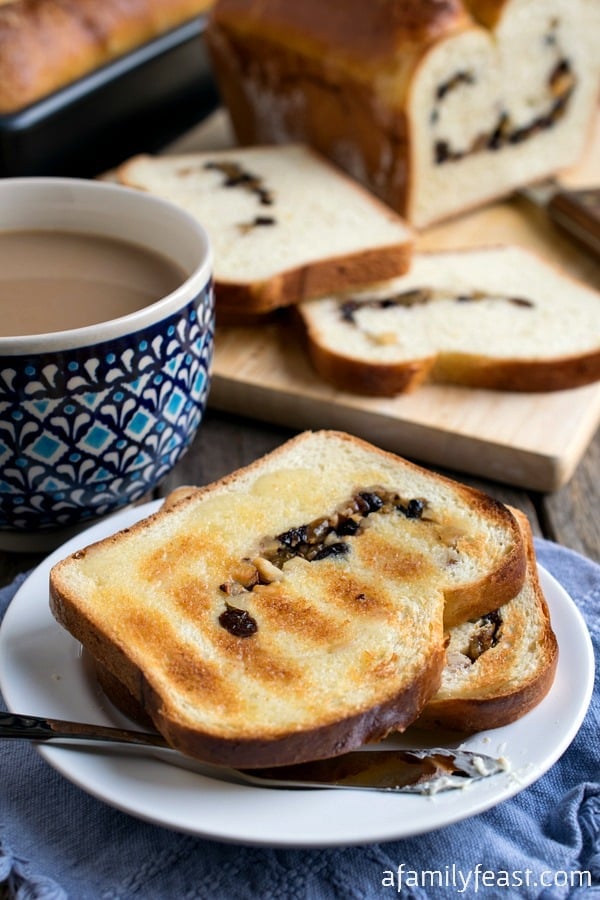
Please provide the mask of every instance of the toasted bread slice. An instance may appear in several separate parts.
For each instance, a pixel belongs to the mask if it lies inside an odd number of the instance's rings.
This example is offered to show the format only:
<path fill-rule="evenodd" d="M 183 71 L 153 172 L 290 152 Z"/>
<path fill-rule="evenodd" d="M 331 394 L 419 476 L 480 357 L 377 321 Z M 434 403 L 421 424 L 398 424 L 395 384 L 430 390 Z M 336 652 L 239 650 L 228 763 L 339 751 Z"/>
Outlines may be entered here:
<path fill-rule="evenodd" d="M 137 156 L 122 165 L 118 171 L 120 181 L 129 186 L 146 190 L 181 205 L 206 227 L 213 247 L 217 320 L 236 321 L 238 316 L 254 316 L 334 291 L 345 290 L 402 274 L 408 267 L 412 250 L 412 234 L 404 220 L 325 159 L 303 145 L 248 147 L 164 157 Z"/>
<path fill-rule="evenodd" d="M 444 617 L 467 619 L 469 611 L 487 612 L 510 599 L 520 588 L 526 571 L 523 543 L 516 520 L 507 508 L 477 492 L 433 474 L 348 435 L 335 432 L 304 433 L 253 464 L 212 485 L 199 489 L 135 526 L 72 555 L 53 567 L 50 578 L 51 607 L 56 618 L 128 689 L 172 746 L 200 759 L 237 767 L 276 765 L 337 755 L 410 724 L 438 688 L 445 659 Z"/>
<path fill-rule="evenodd" d="M 430 700 L 416 723 L 417 727 L 440 727 L 470 733 L 507 725 L 533 709 L 547 694 L 554 680 L 558 657 L 558 646 L 538 576 L 532 535 L 526 516 L 514 510 L 523 532 L 528 554 L 528 567 L 525 583 L 517 596 L 489 615 L 451 629 L 447 653 L 447 662 L 437 694 Z"/>
<path fill-rule="evenodd" d="M 409 273 L 361 293 L 324 298 L 299 305 L 298 312 L 307 334 L 309 354 L 316 370 L 340 389 L 374 395 L 392 395 L 411 390 L 428 380 L 492 389 L 519 391 L 549 391 L 576 387 L 600 379 L 600 294 L 532 253 L 512 246 L 416 255 Z"/>

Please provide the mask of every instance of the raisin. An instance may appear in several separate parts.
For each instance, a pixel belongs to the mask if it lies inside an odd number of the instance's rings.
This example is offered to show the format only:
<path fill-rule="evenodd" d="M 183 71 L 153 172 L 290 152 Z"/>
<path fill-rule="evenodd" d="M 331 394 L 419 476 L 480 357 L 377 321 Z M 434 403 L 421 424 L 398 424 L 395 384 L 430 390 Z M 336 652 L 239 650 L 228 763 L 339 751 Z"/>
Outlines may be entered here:
<path fill-rule="evenodd" d="M 313 561 L 321 560 L 330 557 L 334 557 L 346 555 L 349 550 L 349 546 L 344 542 L 337 542 L 323 547 L 313 556 Z"/>
<path fill-rule="evenodd" d="M 226 604 L 226 610 L 219 615 L 219 622 L 222 627 L 234 636 L 243 638 L 251 636 L 257 632 L 258 628 L 256 620 L 246 611 Z"/>
<path fill-rule="evenodd" d="M 360 527 L 360 522 L 350 518 L 341 519 L 334 531 L 341 536 L 350 536 L 356 534 Z"/>
<path fill-rule="evenodd" d="M 361 492 L 359 495 L 366 503 L 368 507 L 368 513 L 377 512 L 383 505 L 383 499 L 377 494 L 373 492 Z"/>
<path fill-rule="evenodd" d="M 424 509 L 424 504 L 422 500 L 416 499 L 411 499 L 406 505 L 400 504 L 396 505 L 397 510 L 408 518 L 415 519 L 419 519 L 422 517 Z"/>
<path fill-rule="evenodd" d="M 437 165 L 442 164 L 448 161 L 451 157 L 451 153 L 449 145 L 447 141 L 437 141 L 434 148 L 435 154 L 435 161 Z"/>
<path fill-rule="evenodd" d="M 305 525 L 304 525 L 291 529 L 277 536 L 277 539 L 284 545 L 290 548 L 294 548 L 303 543 L 307 543 L 308 539 L 308 527 Z"/>

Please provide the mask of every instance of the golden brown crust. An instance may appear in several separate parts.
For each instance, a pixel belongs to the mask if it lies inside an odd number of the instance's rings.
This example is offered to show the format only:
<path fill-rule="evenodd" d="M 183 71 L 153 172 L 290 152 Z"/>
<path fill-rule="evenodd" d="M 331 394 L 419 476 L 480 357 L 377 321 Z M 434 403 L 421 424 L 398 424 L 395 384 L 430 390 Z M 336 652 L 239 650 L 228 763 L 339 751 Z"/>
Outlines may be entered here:
<path fill-rule="evenodd" d="M 219 0 L 211 14 L 210 27 L 225 27 L 246 36 L 258 33 L 269 37 L 283 38 L 290 47 L 318 57 L 334 49 L 354 65 L 370 67 L 395 56 L 400 50 L 410 51 L 417 45 L 425 47 L 442 35 L 463 27 L 471 21 L 460 0 L 383 0 L 367 3 L 362 0 L 330 0 L 325 4 L 307 0 L 301 3 L 291 3 L 286 0 Z"/>
<path fill-rule="evenodd" d="M 505 606 L 503 629 L 498 644 L 485 651 L 473 664 L 476 676 L 469 691 L 459 687 L 454 697 L 451 688 L 444 689 L 439 697 L 434 697 L 427 705 L 418 722 L 418 726 L 428 728 L 434 727 L 469 733 L 505 726 L 520 718 L 536 706 L 546 695 L 552 686 L 557 668 L 559 648 L 551 623 L 549 610 L 539 582 L 532 532 L 527 518 L 521 511 L 512 509 L 519 524 L 527 552 L 528 574 L 532 595 L 532 607 L 526 610 L 518 607 L 518 598 Z M 522 618 L 538 620 L 541 634 L 534 647 L 515 649 L 521 632 L 526 627 Z M 520 652 L 531 653 L 536 659 L 533 664 L 519 656 Z M 518 670 L 522 663 L 525 674 L 521 676 Z"/>
<path fill-rule="evenodd" d="M 529 136 L 521 126 L 504 138 L 492 124 L 488 132 L 472 133 L 468 104 L 455 122 L 464 132 L 464 147 L 459 136 L 455 155 L 447 156 L 449 145 L 441 128 L 439 140 L 414 125 L 419 120 L 439 121 L 440 107 L 435 100 L 436 86 L 427 87 L 429 100 L 413 97 L 415 89 L 427 83 L 427 70 L 438 71 L 444 43 L 448 43 L 448 57 L 453 70 L 471 66 L 468 48 L 479 37 L 493 49 L 497 33 L 512 16 L 510 0 L 454 0 L 450 2 L 386 0 L 368 3 L 357 0 L 318 4 L 312 0 L 294 4 L 280 0 L 218 0 L 211 16 L 206 36 L 216 78 L 236 136 L 241 143 L 306 141 L 340 165 L 420 229 L 504 196 L 514 189 L 575 164 L 583 149 L 587 127 L 573 126 L 582 139 L 571 141 L 564 154 L 544 154 L 543 143 L 535 165 L 512 168 L 512 150 L 502 154 L 508 169 L 482 179 L 476 157 L 489 152 L 489 173 L 495 173 L 494 156 L 506 137 L 513 144 L 550 131 L 566 111 L 567 117 L 577 108 L 587 72 L 594 67 L 581 58 L 581 86 L 560 112 L 538 116 L 531 121 Z M 439 188 L 440 202 L 426 195 L 427 170 L 437 174 L 438 187 L 447 171 L 449 181 L 459 174 L 454 162 L 474 167 L 473 188 L 450 202 L 444 202 L 445 188 Z M 504 108 L 506 74 L 500 75 L 490 105 Z M 464 35 L 466 58 L 455 52 Z M 474 100 L 473 120 L 480 115 L 479 101 Z M 588 122 L 592 124 L 593 106 L 582 100 L 589 109 Z M 478 53 L 472 54 L 472 63 L 477 71 Z M 440 172 L 437 164 L 453 162 Z M 446 90 L 444 82 L 438 83 L 437 92 Z"/>
<path fill-rule="evenodd" d="M 362 188 L 344 172 L 333 166 L 310 147 L 302 148 L 310 161 L 326 168 L 326 175 L 349 188 L 348 203 L 355 197 L 382 222 L 393 226 L 377 246 L 373 240 L 365 239 L 366 248 L 360 249 L 353 245 L 336 254 L 328 248 L 326 233 L 317 254 L 314 250 L 306 263 L 296 266 L 286 260 L 285 252 L 274 267 L 273 273 L 262 280 L 253 280 L 240 262 L 234 269 L 229 261 L 227 278 L 222 274 L 217 263 L 214 273 L 217 324 L 258 324 L 257 318 L 304 301 L 333 293 L 359 288 L 405 274 L 410 265 L 414 243 L 412 232 L 399 217 L 377 198 Z M 139 164 L 152 165 L 152 157 L 142 154 L 128 160 L 118 167 L 117 176 L 121 183 L 139 190 L 152 190 L 138 169 Z M 209 160 L 212 155 L 208 153 L 164 159 L 170 164 L 181 161 L 183 171 L 193 166 L 198 157 Z M 196 215 L 202 220 L 202 196 L 200 190 Z M 301 222 L 298 218 L 297 240 L 302 241 Z M 251 161 L 252 150 L 245 156 L 241 150 L 239 158 Z M 214 224 L 214 237 L 219 238 L 219 223 Z M 225 156 L 232 157 L 228 150 Z M 170 197 L 167 191 L 162 196 Z"/>
<path fill-rule="evenodd" d="M 464 0 L 465 6 L 469 9 L 472 17 L 486 27 L 492 29 L 494 28 L 502 16 L 506 5 L 509 0 Z"/>
<path fill-rule="evenodd" d="M 258 768 L 305 761 L 331 757 L 384 738 L 392 731 L 403 731 L 414 721 L 439 684 L 445 658 L 443 648 L 433 648 L 427 663 L 405 690 L 385 702 L 357 715 L 310 729 L 283 734 L 270 739 L 241 739 L 232 741 L 173 725 L 163 714 L 161 699 L 146 691 L 143 706 L 148 710 L 155 725 L 171 746 L 186 754 L 214 764 L 242 768 Z"/>
<path fill-rule="evenodd" d="M 207 10 L 213 0 L 74 0 L 20 0 L 0 6 L 0 114 L 10 113 L 23 108 L 160 34 Z"/>
<path fill-rule="evenodd" d="M 383 363 L 369 364 L 364 361 L 339 354 L 324 346 L 308 332 L 307 345 L 308 354 L 317 373 L 339 390 L 372 396 L 392 397 L 400 393 L 408 393 L 418 388 L 425 380 L 429 370 L 434 363 L 434 359 L 410 361 L 400 365 Z"/>
<path fill-rule="evenodd" d="M 569 356 L 547 358 L 502 358 L 466 352 L 441 351 L 435 355 L 425 356 L 394 363 L 345 355 L 343 349 L 335 350 L 323 344 L 317 326 L 308 313 L 304 316 L 301 307 L 294 314 L 293 320 L 316 372 L 337 389 L 371 396 L 392 397 L 401 393 L 409 393 L 425 383 L 451 384 L 487 390 L 539 393 L 575 389 L 600 380 L 600 349 Z M 551 262 L 528 250 L 529 256 L 560 278 L 563 284 L 556 289 L 567 293 L 570 283 L 576 288 L 582 287 L 577 280 Z M 463 254 L 466 264 L 475 250 L 458 250 L 451 253 L 458 258 Z M 544 352 L 543 339 L 540 338 L 539 355 Z M 436 258 L 436 253 L 423 253 L 423 257 Z M 502 251 L 509 248 L 498 245 L 494 249 Z"/>
<path fill-rule="evenodd" d="M 577 356 L 551 360 L 496 360 L 471 354 L 445 354 L 437 358 L 432 370 L 432 378 L 436 381 L 495 390 L 522 392 L 546 392 L 576 388 L 600 380 L 600 350 Z"/>
<path fill-rule="evenodd" d="M 384 280 L 406 271 L 410 263 L 412 247 L 408 240 L 397 244 L 366 250 L 349 255 L 310 261 L 305 265 L 286 270 L 268 280 L 251 284 L 233 283 L 215 278 L 216 314 L 218 321 L 220 308 L 224 308 L 223 319 L 231 319 L 231 312 L 236 309 L 246 316 L 262 315 L 284 307 L 294 305 L 308 299 L 323 296 L 336 291 L 343 284 L 345 290 Z"/>

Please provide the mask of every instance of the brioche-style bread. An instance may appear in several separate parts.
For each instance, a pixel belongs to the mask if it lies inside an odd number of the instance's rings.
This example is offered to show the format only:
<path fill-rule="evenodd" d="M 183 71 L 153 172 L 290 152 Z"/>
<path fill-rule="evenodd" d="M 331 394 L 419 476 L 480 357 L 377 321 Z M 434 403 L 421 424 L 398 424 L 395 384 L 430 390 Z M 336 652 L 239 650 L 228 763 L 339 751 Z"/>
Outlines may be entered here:
<path fill-rule="evenodd" d="M 259 313 L 334 291 L 366 284 L 403 273 L 408 267 L 412 245 L 411 232 L 399 217 L 312 150 L 300 145 L 239 149 L 163 157 L 138 156 L 125 163 L 117 173 L 122 184 L 143 189 L 177 203 L 200 220 L 209 233 L 214 248 L 216 309 L 235 309 L 245 313 Z"/>
<path fill-rule="evenodd" d="M 12 113 L 21 109 L 187 20 L 207 11 L 213 0 L 16 0 L 7 4 L 0 4 L 0 114 Z"/>
<path fill-rule="evenodd" d="M 507 507 L 478 492 L 431 473 L 348 435 L 335 432 L 304 433 L 251 465 L 210 486 L 199 489 L 129 529 L 89 547 L 56 564 L 50 575 L 50 604 L 55 617 L 134 697 L 173 747 L 206 761 L 237 767 L 276 765 L 337 755 L 409 725 L 439 687 L 444 660 L 444 622 L 463 621 L 498 607 L 520 591 L 525 574 L 525 552 L 518 524 Z"/>
<path fill-rule="evenodd" d="M 240 143 L 301 141 L 311 144 L 369 187 L 418 228 L 480 204 L 578 162 L 597 108 L 600 74 L 600 4 L 595 0 L 340 0 L 283 3 L 279 0 L 216 0 L 206 34 L 220 91 Z"/>
<path fill-rule="evenodd" d="M 408 274 L 366 291 L 308 302 L 298 306 L 298 315 L 306 331 L 308 351 L 316 371 L 338 388 L 360 393 L 389 396 L 413 389 L 426 380 L 513 391 L 546 391 L 576 387 L 600 379 L 600 294 L 527 251 L 514 247 L 501 247 L 417 255 Z"/>
<path fill-rule="evenodd" d="M 447 653 L 447 663 L 442 675 L 442 684 L 415 724 L 424 727 L 447 728 L 470 733 L 506 725 L 521 717 L 536 706 L 548 692 L 554 680 L 558 657 L 558 645 L 552 628 L 548 609 L 538 577 L 532 535 L 526 517 L 517 510 L 513 510 L 521 525 L 528 553 L 528 568 L 525 584 L 517 596 L 489 615 L 451 629 Z"/>

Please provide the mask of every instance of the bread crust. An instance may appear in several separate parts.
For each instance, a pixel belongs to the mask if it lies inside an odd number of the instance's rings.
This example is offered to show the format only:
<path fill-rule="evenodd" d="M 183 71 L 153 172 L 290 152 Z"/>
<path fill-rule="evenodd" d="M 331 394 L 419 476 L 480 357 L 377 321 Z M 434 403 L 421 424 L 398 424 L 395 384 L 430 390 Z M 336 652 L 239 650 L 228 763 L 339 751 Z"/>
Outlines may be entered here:
<path fill-rule="evenodd" d="M 361 202 L 361 215 L 373 214 L 373 222 L 392 226 L 377 242 L 372 236 L 381 232 L 368 231 L 362 248 L 353 241 L 328 249 L 326 233 L 317 249 L 313 244 L 307 261 L 296 265 L 297 255 L 292 262 L 284 249 L 270 276 L 264 278 L 254 277 L 238 261 L 232 275 L 233 262 L 229 261 L 227 274 L 219 266 L 219 225 L 204 219 L 208 232 L 214 236 L 216 262 L 214 273 L 217 321 L 236 321 L 236 312 L 247 320 L 333 292 L 350 290 L 379 282 L 406 272 L 410 265 L 414 242 L 412 232 L 392 210 L 307 145 L 293 146 L 284 149 L 262 148 L 186 155 L 158 160 L 157 165 L 166 164 L 190 169 L 200 161 L 239 160 L 251 167 L 256 166 L 255 157 L 266 149 L 273 157 L 288 151 L 297 151 L 296 159 L 306 162 L 320 179 L 327 179 L 344 190 L 344 202 Z M 119 167 L 117 174 L 121 183 L 140 190 L 149 190 L 148 184 L 140 173 L 139 166 L 152 166 L 153 160 L 146 155 L 139 155 L 128 160 Z M 285 217 L 292 205 L 283 200 L 280 208 L 273 206 L 274 216 Z M 316 204 L 327 187 L 318 181 L 318 189 L 311 184 Z M 201 186 L 198 193 L 198 217 L 202 220 L 203 198 Z M 329 227 L 334 236 L 336 226 L 343 224 L 339 218 Z M 223 255 L 229 256 L 231 244 L 227 244 Z M 232 226 L 230 222 L 224 222 L 223 233 Z M 303 234 L 298 234 L 295 239 L 301 243 Z M 163 196 L 172 197 L 166 189 Z M 298 231 L 303 224 L 299 219 Z M 193 193 L 193 183 L 188 190 Z"/>
<path fill-rule="evenodd" d="M 412 244 L 404 243 L 357 252 L 346 256 L 329 257 L 325 259 L 311 261 L 305 265 L 288 269 L 268 280 L 251 283 L 235 283 L 215 278 L 215 290 L 217 317 L 230 322 L 236 309 L 244 316 L 254 316 L 266 314 L 287 306 L 293 306 L 307 299 L 323 296 L 336 290 L 341 283 L 349 289 L 362 286 L 366 283 L 382 281 L 409 268 L 412 249 Z M 223 317 L 219 315 L 223 308 Z"/>
<path fill-rule="evenodd" d="M 313 2 L 291 3 L 281 0 L 219 0 L 211 12 L 210 28 L 225 27 L 245 36 L 258 33 L 270 38 L 282 39 L 292 48 L 317 58 L 332 51 L 340 55 L 343 64 L 363 78 L 375 67 L 396 57 L 399 52 L 414 54 L 415 48 L 426 47 L 441 36 L 468 26 L 472 22 L 460 0 L 383 0 L 377 3 L 365 3 L 360 0 L 331 0 L 325 5 Z"/>
<path fill-rule="evenodd" d="M 384 359 L 369 347 L 358 353 L 357 347 L 350 347 L 345 333 L 334 341 L 330 318 L 325 325 L 319 318 L 319 302 L 330 303 L 328 299 L 299 307 L 293 320 L 316 372 L 339 390 L 366 395 L 388 397 L 413 391 L 426 382 L 443 383 L 490 390 L 538 393 L 574 389 L 600 380 L 600 338 L 595 348 L 561 354 L 545 349 L 548 331 L 537 325 L 538 343 L 531 346 L 531 355 L 512 355 L 508 348 L 503 356 L 496 345 L 487 356 L 474 350 L 441 348 L 432 354 L 430 344 L 422 355 L 410 358 L 404 348 L 411 335 L 410 317 L 402 320 L 402 328 L 396 323 L 390 337 L 402 340 L 399 360 Z M 496 261 L 499 272 L 508 273 L 517 265 L 522 268 L 524 279 L 553 278 L 552 285 L 529 294 L 525 283 L 522 288 L 523 297 L 511 297 L 507 287 L 505 299 L 514 313 L 516 333 L 518 316 L 530 314 L 518 309 L 520 305 L 538 307 L 549 316 L 559 312 L 557 300 L 564 298 L 564 309 L 570 308 L 572 318 L 585 312 L 591 323 L 588 337 L 600 332 L 600 297 L 590 288 L 532 252 L 507 246 L 482 249 L 420 254 L 413 259 L 413 273 L 421 260 L 444 265 L 452 259 L 462 278 L 462 290 L 468 295 L 470 290 L 492 296 L 498 291 L 498 284 L 486 287 L 486 278 L 468 268 L 472 263 L 481 270 L 480 260 L 486 260 L 491 272 Z M 361 297 L 368 300 L 371 294 L 367 291 L 355 298 L 345 295 L 333 298 L 340 304 L 350 301 L 360 307 Z M 405 282 L 393 281 L 388 288 L 391 302 Z M 385 284 L 373 288 L 372 298 L 386 297 Z M 457 282 L 447 284 L 447 296 L 461 292 Z M 469 303 L 463 304 L 467 328 Z M 434 319 L 429 322 L 430 332 L 435 333 Z M 423 290 L 429 289 L 427 279 L 423 276 Z M 499 336 L 489 333 L 490 343 Z M 549 302 L 555 298 L 554 308 Z"/>
<path fill-rule="evenodd" d="M 207 10 L 213 0 L 83 0 L 19 0 L 0 7 L 0 114 L 15 112 L 42 98 L 158 35 Z"/>
<path fill-rule="evenodd" d="M 581 109 L 591 129 L 594 107 L 591 100 L 595 67 L 583 56 L 574 65 L 582 85 L 588 69 L 584 105 L 574 114 L 578 119 L 571 132 L 581 136 L 570 140 L 563 153 L 548 153 L 549 142 L 541 138 L 526 167 L 514 156 L 514 146 L 536 133 L 554 133 L 553 105 L 549 96 L 547 108 L 528 134 L 515 132 L 506 137 L 507 168 L 499 172 L 497 149 L 502 144 L 494 131 L 501 126 L 499 116 L 487 133 L 465 126 L 465 141 L 480 142 L 477 152 L 467 144 L 455 149 L 456 157 L 440 170 L 436 156 L 449 146 L 446 132 L 417 140 L 418 120 L 428 117 L 430 126 L 441 111 L 435 104 L 456 75 L 469 70 L 468 54 L 448 52 L 452 60 L 444 79 L 438 60 L 431 58 L 463 38 L 481 37 L 494 64 L 498 29 L 510 18 L 510 0 L 465 0 L 465 2 L 335 2 L 324 7 L 311 1 L 296 4 L 267 0 L 219 0 L 212 12 L 206 37 L 218 84 L 237 138 L 241 143 L 307 141 L 353 175 L 420 229 L 506 195 L 524 184 L 575 164 L 585 147 L 587 125 L 581 122 Z M 489 159 L 489 166 L 475 165 L 478 173 L 472 181 L 480 187 L 454 196 L 451 190 L 446 197 L 444 179 L 455 179 L 460 174 L 453 160 Z M 415 98 L 415 89 L 428 65 L 438 73 L 438 84 L 427 87 L 427 97 Z M 490 104 L 500 107 L 505 101 L 505 73 L 494 86 L 497 92 Z M 579 104 L 577 92 L 584 98 L 584 86 L 577 87 L 571 109 Z M 468 105 L 457 117 L 463 124 L 470 118 Z M 428 195 L 430 175 L 438 179 L 432 197 Z M 474 123 L 481 110 L 473 109 Z"/>
<path fill-rule="evenodd" d="M 505 726 L 515 721 L 537 706 L 550 690 L 555 677 L 559 653 L 558 644 L 551 623 L 549 610 L 539 582 L 532 533 L 526 516 L 518 510 L 513 510 L 521 528 L 527 549 L 530 602 L 526 608 L 521 608 L 518 597 L 503 606 L 501 612 L 505 634 L 501 633 L 497 644 L 484 651 L 472 664 L 468 682 L 458 682 L 455 687 L 443 681 L 441 691 L 429 701 L 417 723 L 418 727 L 447 729 L 468 733 Z M 525 620 L 534 621 L 537 627 L 537 637 L 534 647 L 524 647 L 521 636 L 527 626 Z M 533 662 L 527 663 L 528 652 L 533 658 Z M 519 670 L 521 664 L 526 671 L 522 676 Z"/>

